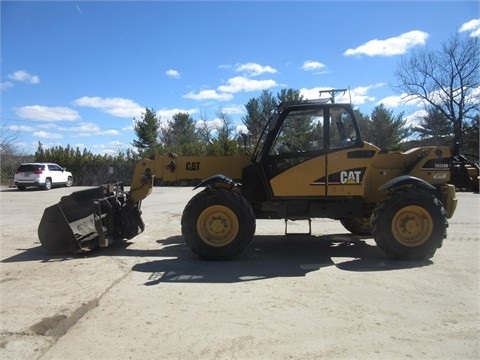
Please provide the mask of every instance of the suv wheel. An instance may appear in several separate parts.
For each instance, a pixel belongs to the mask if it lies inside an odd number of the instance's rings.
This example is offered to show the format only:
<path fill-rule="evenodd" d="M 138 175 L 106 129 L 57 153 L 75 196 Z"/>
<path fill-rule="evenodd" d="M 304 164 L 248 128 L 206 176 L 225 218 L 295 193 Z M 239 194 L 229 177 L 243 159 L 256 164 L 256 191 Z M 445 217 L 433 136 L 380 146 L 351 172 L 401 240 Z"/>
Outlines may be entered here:
<path fill-rule="evenodd" d="M 43 188 L 46 190 L 50 190 L 52 186 L 52 183 L 50 178 L 46 178 L 48 179 L 45 179 L 45 184 L 44 182 Z"/>
<path fill-rule="evenodd" d="M 70 176 L 69 176 L 65 185 L 67 186 L 65 187 L 71 187 L 73 184 L 73 178 Z"/>

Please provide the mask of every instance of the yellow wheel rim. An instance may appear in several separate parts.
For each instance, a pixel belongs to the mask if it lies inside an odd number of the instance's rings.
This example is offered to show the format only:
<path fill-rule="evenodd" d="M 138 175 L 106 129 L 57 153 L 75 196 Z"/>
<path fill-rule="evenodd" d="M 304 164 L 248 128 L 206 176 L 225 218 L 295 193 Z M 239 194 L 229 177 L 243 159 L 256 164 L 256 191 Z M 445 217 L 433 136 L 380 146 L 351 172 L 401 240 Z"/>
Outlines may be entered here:
<path fill-rule="evenodd" d="M 415 247 L 424 244 L 430 237 L 434 229 L 433 222 L 431 215 L 422 207 L 414 205 L 410 205 L 399 210 L 394 216 L 391 227 L 393 235 L 400 244 L 409 247 Z"/>
<path fill-rule="evenodd" d="M 233 241 L 239 232 L 239 225 L 237 217 L 231 209 L 227 207 L 219 205 L 215 205 L 207 208 L 201 213 L 197 221 L 197 230 L 198 234 L 203 241 L 209 245 L 215 247 L 222 247 L 227 245 Z"/>

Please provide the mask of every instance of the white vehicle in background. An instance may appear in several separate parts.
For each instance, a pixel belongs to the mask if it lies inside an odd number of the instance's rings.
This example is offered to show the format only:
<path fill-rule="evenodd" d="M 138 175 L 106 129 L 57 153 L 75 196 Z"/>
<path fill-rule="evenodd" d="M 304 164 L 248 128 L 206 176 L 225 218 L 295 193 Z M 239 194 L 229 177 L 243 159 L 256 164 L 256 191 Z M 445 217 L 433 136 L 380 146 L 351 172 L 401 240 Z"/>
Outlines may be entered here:
<path fill-rule="evenodd" d="M 14 176 L 14 183 L 20 192 L 28 187 L 36 187 L 48 190 L 56 186 L 65 186 L 70 187 L 73 183 L 73 175 L 60 166 L 54 163 L 24 163 L 19 166 Z"/>

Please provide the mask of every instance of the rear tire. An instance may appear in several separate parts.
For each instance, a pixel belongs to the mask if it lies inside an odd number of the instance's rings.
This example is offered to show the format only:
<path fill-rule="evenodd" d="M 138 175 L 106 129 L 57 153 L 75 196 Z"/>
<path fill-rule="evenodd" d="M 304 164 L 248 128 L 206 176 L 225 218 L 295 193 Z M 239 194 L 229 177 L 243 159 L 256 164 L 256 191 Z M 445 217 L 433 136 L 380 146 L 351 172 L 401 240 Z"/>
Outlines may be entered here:
<path fill-rule="evenodd" d="M 345 227 L 345 229 L 355 235 L 367 236 L 372 234 L 373 233 L 371 223 L 369 218 L 343 218 L 345 219 L 340 219 L 341 224 Z"/>
<path fill-rule="evenodd" d="M 50 190 L 52 186 L 52 184 L 51 179 L 47 178 L 46 180 L 45 178 L 45 182 L 43 186 L 44 190 Z"/>
<path fill-rule="evenodd" d="M 373 213 L 372 222 L 375 242 L 390 258 L 409 260 L 424 260 L 433 257 L 437 249 L 441 247 L 448 225 L 446 212 L 441 203 L 433 194 L 421 189 L 409 189 L 395 192 L 378 204 Z"/>
<path fill-rule="evenodd" d="M 230 190 L 218 189 L 219 190 L 205 189 L 190 200 L 183 211 L 181 223 L 182 233 L 186 243 L 195 254 L 207 260 L 225 260 L 230 259 L 242 253 L 249 244 L 255 232 L 256 227 L 254 214 L 250 205 L 243 196 Z"/>

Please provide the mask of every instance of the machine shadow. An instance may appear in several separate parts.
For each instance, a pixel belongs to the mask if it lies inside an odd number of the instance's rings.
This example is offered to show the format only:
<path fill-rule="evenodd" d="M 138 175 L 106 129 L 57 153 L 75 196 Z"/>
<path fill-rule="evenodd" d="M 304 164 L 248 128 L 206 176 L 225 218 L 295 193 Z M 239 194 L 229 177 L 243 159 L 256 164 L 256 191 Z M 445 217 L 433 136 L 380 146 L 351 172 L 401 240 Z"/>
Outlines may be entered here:
<path fill-rule="evenodd" d="M 160 255 L 168 259 L 160 259 L 137 264 L 131 270 L 149 274 L 148 281 L 143 284 L 149 286 L 165 283 L 175 282 L 186 283 L 230 283 L 250 281 L 281 277 L 302 277 L 310 272 L 319 270 L 326 267 L 335 266 L 338 270 L 360 272 L 373 272 L 406 269 L 427 266 L 432 264 L 431 260 L 419 261 L 401 261 L 388 259 L 376 246 L 369 245 L 365 240 L 350 234 L 337 234 L 318 236 L 269 236 L 259 235 L 255 236 L 248 249 L 239 257 L 228 261 L 208 261 L 202 260 L 192 254 L 179 235 L 157 241 L 164 246 Z"/>
<path fill-rule="evenodd" d="M 126 241 L 119 241 L 106 248 L 98 248 L 91 251 L 78 253 L 66 254 L 50 254 L 40 245 L 26 249 L 15 249 L 21 252 L 13 256 L 1 260 L 0 263 L 31 262 L 51 262 L 74 261 L 79 259 L 88 258 L 116 256 L 119 257 L 123 256 L 156 257 L 162 256 L 162 249 L 149 250 L 135 249 L 128 249 L 134 242 Z"/>
<path fill-rule="evenodd" d="M 25 262 L 29 261 L 45 263 L 50 262 L 74 261 L 85 258 L 106 257 L 122 257 L 159 258 L 134 265 L 132 271 L 150 274 L 145 285 L 149 286 L 167 282 L 218 283 L 231 283 L 266 279 L 280 277 L 302 277 L 310 272 L 334 265 L 338 270 L 360 272 L 374 272 L 407 269 L 432 265 L 432 261 L 402 261 L 388 259 L 377 246 L 368 244 L 366 239 L 350 234 L 331 234 L 319 236 L 310 236 L 256 235 L 245 252 L 238 257 L 228 261 L 204 261 L 192 253 L 180 234 L 156 241 L 161 247 L 156 249 L 146 249 L 132 248 L 133 242 L 125 241 L 113 244 L 106 248 L 80 254 L 50 255 L 40 245 L 27 249 L 18 249 L 23 251 L 0 262 L 4 263 Z"/>

